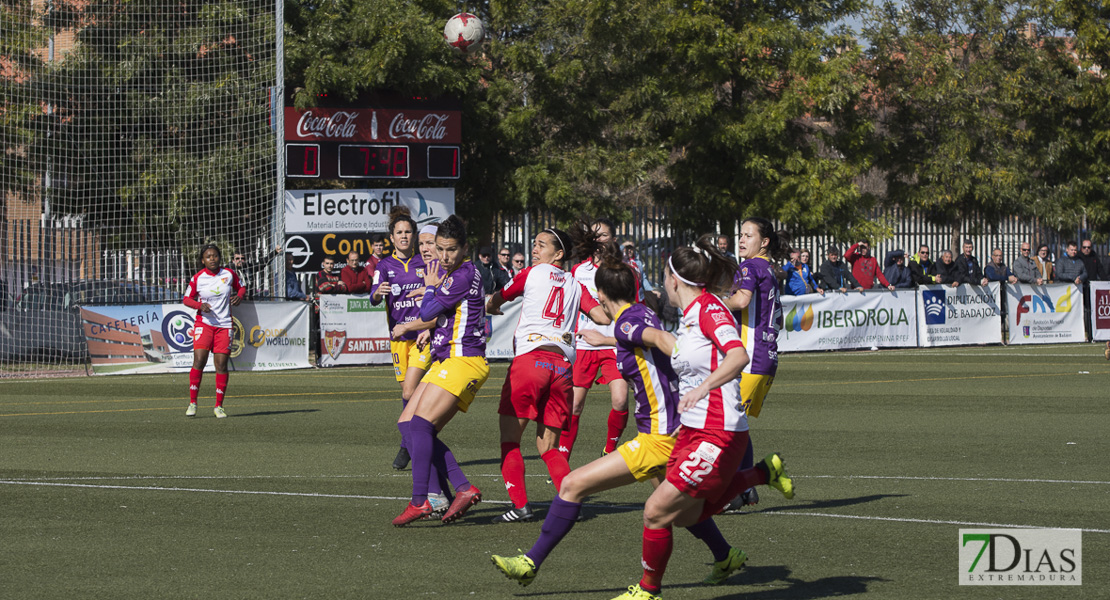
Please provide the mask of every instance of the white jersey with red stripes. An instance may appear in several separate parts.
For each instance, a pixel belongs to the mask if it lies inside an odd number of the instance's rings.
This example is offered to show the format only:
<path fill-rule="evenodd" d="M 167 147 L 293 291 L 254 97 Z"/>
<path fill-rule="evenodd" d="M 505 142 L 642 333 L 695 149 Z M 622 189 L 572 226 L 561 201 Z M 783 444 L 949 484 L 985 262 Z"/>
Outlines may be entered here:
<path fill-rule="evenodd" d="M 680 398 L 705 381 L 718 366 L 728 351 L 737 347 L 743 348 L 733 315 L 715 295 L 704 293 L 685 309 L 678 329 L 675 352 L 672 356 L 672 365 L 679 378 Z M 682 426 L 701 429 L 736 431 L 748 431 L 746 414 L 740 403 L 741 393 L 738 379 L 731 379 L 681 414 Z"/>
<path fill-rule="evenodd" d="M 238 277 L 233 270 L 225 268 L 220 269 L 217 273 L 213 273 L 206 268 L 193 275 L 186 292 L 186 297 L 202 303 L 207 303 L 211 310 L 207 312 L 198 311 L 195 321 L 212 327 L 225 328 L 232 328 L 231 306 L 230 302 L 231 296 L 238 294 L 241 287 Z"/>
<path fill-rule="evenodd" d="M 575 279 L 579 281 L 587 291 L 594 302 L 598 302 L 597 288 L 595 278 L 599 267 L 590 259 L 576 265 L 571 271 Z M 614 337 L 614 327 L 612 323 L 603 326 L 596 323 L 585 314 L 579 314 L 577 329 L 581 331 L 590 329 L 598 331 L 606 337 Z M 615 350 L 615 346 L 594 346 L 586 342 L 583 338 L 579 337 L 577 343 L 577 350 Z"/>
<path fill-rule="evenodd" d="M 567 272 L 550 264 L 539 264 L 522 269 L 500 293 L 507 302 L 523 296 L 523 301 L 514 339 L 515 355 L 520 356 L 543 345 L 558 346 L 571 363 L 575 359 L 574 337 L 576 322 L 580 309 L 585 313 L 598 304 L 589 297 L 587 289 Z"/>

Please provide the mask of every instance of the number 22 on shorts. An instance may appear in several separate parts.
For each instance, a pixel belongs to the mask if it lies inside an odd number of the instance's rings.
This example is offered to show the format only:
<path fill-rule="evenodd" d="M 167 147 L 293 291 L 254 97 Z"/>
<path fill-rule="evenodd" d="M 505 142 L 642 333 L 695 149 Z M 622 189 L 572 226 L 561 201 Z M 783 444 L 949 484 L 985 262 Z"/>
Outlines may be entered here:
<path fill-rule="evenodd" d="M 688 458 L 679 465 L 679 471 L 685 480 L 696 485 L 702 483 L 704 477 L 712 471 L 722 451 L 719 447 L 704 441 L 690 454 Z"/>

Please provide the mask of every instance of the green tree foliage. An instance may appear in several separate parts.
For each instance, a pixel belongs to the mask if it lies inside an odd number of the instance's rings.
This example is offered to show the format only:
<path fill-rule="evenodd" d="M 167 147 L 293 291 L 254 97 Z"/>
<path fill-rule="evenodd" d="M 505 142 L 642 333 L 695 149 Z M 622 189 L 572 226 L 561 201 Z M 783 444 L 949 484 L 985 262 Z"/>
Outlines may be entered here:
<path fill-rule="evenodd" d="M 0 154 L 0 193 L 5 197 L 0 203 L 0 222 L 6 218 L 8 199 L 30 200 L 42 172 L 40 142 L 43 136 L 36 134 L 36 127 L 41 127 L 43 108 L 36 100 L 36 89 L 44 66 L 40 56 L 33 51 L 45 47 L 50 33 L 42 24 L 44 14 L 35 14 L 30 0 L 3 0 L 0 4 Z"/>
<path fill-rule="evenodd" d="M 1059 84 L 1059 63 L 1044 63 L 1045 54 L 1037 38 L 1026 35 L 1026 24 L 1043 22 L 1043 17 L 1021 2 L 962 0 L 915 0 L 903 3 L 886 3 L 871 14 L 864 31 L 872 44 L 868 54 L 875 94 L 871 107 L 878 126 L 876 165 L 887 174 L 887 202 L 925 210 L 934 223 L 956 226 L 962 216 L 978 215 L 985 225 L 992 225 L 1008 215 L 1030 215 L 1036 210 L 1034 165 L 1046 141 L 1027 125 L 1032 90 Z M 960 233 L 953 229 L 953 246 Z"/>
<path fill-rule="evenodd" d="M 71 10 L 64 25 L 76 25 L 76 44 L 44 86 L 56 110 L 51 139 L 55 168 L 69 184 L 57 191 L 57 212 L 81 213 L 118 240 L 137 240 L 154 247 L 189 246 L 206 239 L 227 240 L 240 248 L 267 231 L 276 193 L 274 171 L 276 142 L 268 123 L 270 83 L 274 74 L 274 14 L 246 2 L 189 0 L 168 6 L 159 0 L 134 0 L 125 4 L 96 0 Z"/>

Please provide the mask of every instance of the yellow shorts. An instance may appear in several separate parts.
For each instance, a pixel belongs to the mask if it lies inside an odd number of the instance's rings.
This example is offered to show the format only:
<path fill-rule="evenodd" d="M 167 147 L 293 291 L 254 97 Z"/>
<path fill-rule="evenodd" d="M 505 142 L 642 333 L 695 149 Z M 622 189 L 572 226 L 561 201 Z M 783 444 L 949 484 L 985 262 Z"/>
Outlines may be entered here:
<path fill-rule="evenodd" d="M 740 381 L 741 395 L 741 404 L 745 409 L 748 416 L 755 417 L 759 416 L 763 402 L 772 385 L 774 378 L 772 375 L 759 375 L 746 373 L 742 373 Z"/>
<path fill-rule="evenodd" d="M 430 345 L 426 345 L 423 350 L 419 349 L 415 341 L 390 341 L 390 349 L 397 382 L 403 382 L 409 368 L 415 368 L 426 371 L 431 361 Z"/>
<path fill-rule="evenodd" d="M 637 437 L 619 446 L 617 450 L 621 455 L 629 469 L 637 481 L 643 481 L 656 477 L 661 477 L 665 476 L 668 459 L 675 444 L 676 438 L 668 435 L 639 433 Z"/>
<path fill-rule="evenodd" d="M 445 360 L 436 362 L 430 365 L 421 382 L 435 385 L 449 392 L 458 398 L 457 405 L 460 411 L 466 412 L 478 391 L 488 378 L 490 371 L 486 357 L 450 357 Z"/>

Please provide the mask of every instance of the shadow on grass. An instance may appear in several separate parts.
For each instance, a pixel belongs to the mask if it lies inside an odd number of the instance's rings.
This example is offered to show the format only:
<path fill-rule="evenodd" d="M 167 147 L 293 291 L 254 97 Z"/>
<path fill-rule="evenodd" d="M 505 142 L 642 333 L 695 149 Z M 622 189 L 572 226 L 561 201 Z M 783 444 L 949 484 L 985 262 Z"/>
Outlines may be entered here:
<path fill-rule="evenodd" d="M 787 505 L 781 505 L 751 512 L 767 512 L 792 511 L 810 509 L 826 509 L 837 508 L 862 504 L 881 500 L 887 498 L 897 498 L 910 496 L 908 494 L 875 494 L 871 495 L 863 496 L 852 498 L 845 498 L 811 501 L 804 503 L 793 502 Z"/>
<path fill-rule="evenodd" d="M 301 409 L 297 410 L 267 411 L 261 411 L 249 413 L 235 414 L 230 414 L 227 416 L 236 418 L 243 417 L 248 417 L 269 416 L 290 414 L 319 412 L 321 409 Z"/>
<path fill-rule="evenodd" d="M 791 570 L 785 566 L 764 566 L 743 569 L 735 574 L 720 587 L 720 595 L 715 596 L 715 600 L 805 600 L 867 594 L 869 583 L 889 581 L 878 577 L 846 576 L 827 577 L 811 581 L 805 581 L 791 577 Z M 621 593 L 628 588 L 605 588 L 573 591 L 564 590 L 549 592 L 521 593 L 516 595 L 523 597 L 561 596 L 570 597 L 580 594 Z M 700 582 L 674 584 L 664 584 L 664 590 L 678 588 L 705 588 Z"/>

